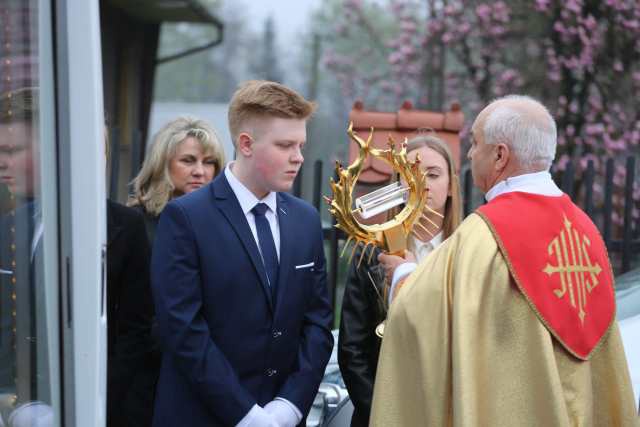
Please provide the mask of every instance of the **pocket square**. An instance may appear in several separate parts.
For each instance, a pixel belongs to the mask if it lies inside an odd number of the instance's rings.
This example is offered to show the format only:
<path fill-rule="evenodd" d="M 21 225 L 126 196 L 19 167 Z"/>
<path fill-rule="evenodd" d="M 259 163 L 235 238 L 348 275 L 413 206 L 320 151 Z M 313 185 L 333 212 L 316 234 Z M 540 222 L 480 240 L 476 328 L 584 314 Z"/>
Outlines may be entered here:
<path fill-rule="evenodd" d="M 13 275 L 13 271 L 9 270 L 0 269 L 0 274 L 11 275 Z"/>
<path fill-rule="evenodd" d="M 315 264 L 314 262 L 310 262 L 310 263 L 300 265 L 296 265 L 295 268 L 296 270 L 301 269 L 313 267 Z"/>

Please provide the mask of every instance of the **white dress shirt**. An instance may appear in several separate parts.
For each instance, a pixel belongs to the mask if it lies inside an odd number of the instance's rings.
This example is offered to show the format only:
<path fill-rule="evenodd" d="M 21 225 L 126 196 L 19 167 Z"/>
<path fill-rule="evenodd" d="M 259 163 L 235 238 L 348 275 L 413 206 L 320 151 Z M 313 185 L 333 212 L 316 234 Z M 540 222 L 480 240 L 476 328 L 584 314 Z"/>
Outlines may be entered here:
<path fill-rule="evenodd" d="M 268 207 L 265 216 L 268 221 L 274 241 L 278 258 L 280 257 L 280 235 L 277 214 L 277 201 L 275 192 L 271 192 L 260 200 L 243 184 L 236 178 L 232 171 L 234 162 L 230 162 L 224 170 L 225 176 L 232 190 L 235 195 L 246 218 L 259 251 L 260 247 L 254 216 L 252 209 L 259 203 L 265 203 Z M 256 404 L 251 409 L 237 425 L 237 427 L 295 427 L 302 419 L 302 415 L 299 409 L 291 402 L 281 397 L 277 397 L 263 408 Z"/>
<path fill-rule="evenodd" d="M 414 255 L 418 263 L 420 262 L 440 244 L 443 240 L 443 235 L 442 231 L 433 236 L 430 241 L 422 241 L 416 238 L 412 235 L 409 240 L 409 249 Z"/>
<path fill-rule="evenodd" d="M 560 190 L 552 179 L 551 174 L 546 170 L 541 172 L 530 173 L 507 178 L 495 185 L 485 194 L 485 199 L 489 202 L 499 195 L 511 192 L 522 192 L 540 195 L 559 197 L 564 193 Z M 403 279 L 416 269 L 417 264 L 408 262 L 398 266 L 394 272 L 389 299 L 389 303 L 391 303 L 391 296 L 395 287 L 399 281 Z"/>
<path fill-rule="evenodd" d="M 265 216 L 270 226 L 274 241 L 278 258 L 280 257 L 280 238 L 279 225 L 277 215 L 277 200 L 275 192 L 271 192 L 266 196 L 260 200 L 243 184 L 236 178 L 232 171 L 232 167 L 235 162 L 230 162 L 224 170 L 225 176 L 232 190 L 235 195 L 246 218 L 259 251 L 260 247 L 257 232 L 255 221 L 255 217 L 252 210 L 258 203 L 265 203 L 269 209 L 265 212 Z"/>
<path fill-rule="evenodd" d="M 419 240 L 413 236 L 409 239 L 409 249 L 416 258 L 417 262 L 406 262 L 399 265 L 394 272 L 388 297 L 388 303 L 391 304 L 396 286 L 400 281 L 403 278 L 416 269 L 418 263 L 427 257 L 443 240 L 443 235 L 442 231 L 437 234 L 429 241 L 426 242 Z"/>

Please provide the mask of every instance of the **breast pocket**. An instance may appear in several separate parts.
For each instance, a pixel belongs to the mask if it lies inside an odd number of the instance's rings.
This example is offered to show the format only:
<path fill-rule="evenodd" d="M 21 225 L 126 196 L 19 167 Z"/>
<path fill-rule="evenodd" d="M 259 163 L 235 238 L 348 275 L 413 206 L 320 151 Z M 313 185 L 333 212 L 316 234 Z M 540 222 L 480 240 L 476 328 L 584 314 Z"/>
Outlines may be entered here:
<path fill-rule="evenodd" d="M 314 282 L 314 278 L 316 271 L 315 263 L 310 261 L 295 264 L 292 274 L 292 280 L 290 285 L 303 297 L 306 298 L 310 295 Z"/>

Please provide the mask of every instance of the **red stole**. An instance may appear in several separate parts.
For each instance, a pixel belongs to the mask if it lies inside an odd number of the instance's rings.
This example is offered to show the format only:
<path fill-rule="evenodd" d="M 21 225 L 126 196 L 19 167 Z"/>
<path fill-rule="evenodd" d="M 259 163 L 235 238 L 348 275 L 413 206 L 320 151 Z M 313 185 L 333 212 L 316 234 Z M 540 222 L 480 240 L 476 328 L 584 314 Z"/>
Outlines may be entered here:
<path fill-rule="evenodd" d="M 510 192 L 499 196 L 477 210 L 479 214 L 490 227 L 517 287 L 521 291 L 540 320 L 565 349 L 579 359 L 587 360 L 603 340 L 615 318 L 614 280 L 605 245 L 597 229 L 589 217 L 574 204 L 567 195 L 552 197 L 520 192 Z"/>

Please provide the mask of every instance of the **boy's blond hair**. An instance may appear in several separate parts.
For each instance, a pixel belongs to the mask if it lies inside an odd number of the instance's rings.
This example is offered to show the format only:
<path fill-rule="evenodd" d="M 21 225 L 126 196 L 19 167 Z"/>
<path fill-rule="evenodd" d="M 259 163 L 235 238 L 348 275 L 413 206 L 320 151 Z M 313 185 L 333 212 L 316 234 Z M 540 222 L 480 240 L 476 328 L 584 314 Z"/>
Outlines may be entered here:
<path fill-rule="evenodd" d="M 275 82 L 259 80 L 252 80 L 243 83 L 234 94 L 230 102 L 228 116 L 229 128 L 234 145 L 245 124 L 250 120 L 255 118 L 274 117 L 294 119 L 308 119 L 313 113 L 316 107 L 315 103 L 309 101 L 293 90 L 281 84 Z"/>

